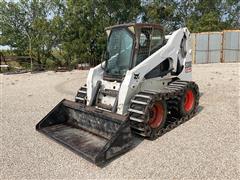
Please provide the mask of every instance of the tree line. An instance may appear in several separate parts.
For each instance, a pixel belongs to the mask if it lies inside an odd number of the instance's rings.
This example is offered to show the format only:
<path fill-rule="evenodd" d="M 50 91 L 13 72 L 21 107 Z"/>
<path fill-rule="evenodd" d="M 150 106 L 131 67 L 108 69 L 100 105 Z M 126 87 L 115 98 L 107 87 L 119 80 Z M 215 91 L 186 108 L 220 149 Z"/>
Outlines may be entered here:
<path fill-rule="evenodd" d="M 75 67 L 79 63 L 89 62 L 92 66 L 100 62 L 102 53 L 106 47 L 106 37 L 104 28 L 112 25 L 133 22 L 160 23 L 165 27 L 166 32 L 170 32 L 183 26 L 187 26 L 191 32 L 216 31 L 220 31 L 224 29 L 240 29 L 240 2 L 236 0 L 148 0 L 72 0 L 30 0 L 8 1 L 2 0 L 0 3 L 0 45 L 6 45 L 12 48 L 11 53 L 18 55 L 29 55 L 32 62 L 39 64 L 47 68 L 59 66 Z"/>

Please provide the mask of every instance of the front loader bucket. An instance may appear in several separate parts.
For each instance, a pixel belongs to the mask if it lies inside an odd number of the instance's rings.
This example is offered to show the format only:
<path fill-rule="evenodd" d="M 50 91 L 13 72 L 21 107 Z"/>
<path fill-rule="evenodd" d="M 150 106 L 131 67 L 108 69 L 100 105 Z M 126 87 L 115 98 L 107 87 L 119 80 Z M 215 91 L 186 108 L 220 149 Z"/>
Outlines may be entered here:
<path fill-rule="evenodd" d="M 120 154 L 130 149 L 132 138 L 128 117 L 116 114 L 110 112 L 102 111 L 93 107 L 85 106 L 78 103 L 66 100 L 62 100 L 53 110 L 36 125 L 37 130 L 51 138 L 92 162 L 98 165 L 100 165 L 104 163 L 111 158 Z"/>

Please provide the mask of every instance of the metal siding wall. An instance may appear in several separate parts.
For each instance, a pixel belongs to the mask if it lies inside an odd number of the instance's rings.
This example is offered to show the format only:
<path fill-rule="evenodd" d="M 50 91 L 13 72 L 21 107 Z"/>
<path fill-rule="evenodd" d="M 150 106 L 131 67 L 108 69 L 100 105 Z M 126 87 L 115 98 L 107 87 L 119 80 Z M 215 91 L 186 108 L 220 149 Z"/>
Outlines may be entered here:
<path fill-rule="evenodd" d="M 196 34 L 196 61 L 194 61 L 198 64 L 208 63 L 207 62 L 208 56 L 206 52 L 208 52 L 208 35 L 206 34 Z"/>
<path fill-rule="evenodd" d="M 209 63 L 230 62 L 240 62 L 240 30 L 228 30 L 230 31 L 216 32 L 196 33 L 192 33 L 191 44 L 192 42 L 192 51 L 193 63 L 201 64 L 205 63 Z"/>
<path fill-rule="evenodd" d="M 208 63 L 219 63 L 221 58 L 221 50 L 222 44 L 221 46 L 222 37 L 221 33 L 211 33 L 213 34 L 209 34 L 209 51 L 205 53 L 209 53 L 208 58 L 209 56 Z"/>
<path fill-rule="evenodd" d="M 239 62 L 240 60 L 239 53 L 240 49 L 239 47 L 240 41 L 239 36 L 240 38 L 240 32 L 231 32 L 228 31 L 224 32 L 224 41 L 223 45 L 224 51 L 223 49 L 224 57 L 224 62 Z"/>

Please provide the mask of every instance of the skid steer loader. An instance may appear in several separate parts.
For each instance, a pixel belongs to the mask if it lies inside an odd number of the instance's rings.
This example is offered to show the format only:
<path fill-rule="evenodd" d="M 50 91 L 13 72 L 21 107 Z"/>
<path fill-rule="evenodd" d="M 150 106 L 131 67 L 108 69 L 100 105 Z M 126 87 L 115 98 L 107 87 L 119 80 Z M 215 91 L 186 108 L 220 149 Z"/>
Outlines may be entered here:
<path fill-rule="evenodd" d="M 190 34 L 187 28 L 181 28 L 175 31 L 170 35 L 165 36 L 163 28 L 159 25 L 155 24 L 123 24 L 106 28 L 107 38 L 107 48 L 103 62 L 89 71 L 86 84 L 78 90 L 74 102 L 64 99 L 45 117 L 36 125 L 36 129 L 87 159 L 98 165 L 104 163 L 108 160 L 130 149 L 132 144 L 132 133 L 151 139 L 155 139 L 158 137 L 189 119 L 196 113 L 199 101 L 199 90 L 197 84 L 191 81 L 192 62 L 191 57 Z"/>

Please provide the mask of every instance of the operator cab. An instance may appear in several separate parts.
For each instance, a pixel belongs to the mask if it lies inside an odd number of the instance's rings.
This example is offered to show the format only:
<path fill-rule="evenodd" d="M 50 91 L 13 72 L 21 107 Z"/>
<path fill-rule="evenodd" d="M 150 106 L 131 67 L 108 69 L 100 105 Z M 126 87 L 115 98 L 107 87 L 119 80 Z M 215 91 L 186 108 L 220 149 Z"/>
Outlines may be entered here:
<path fill-rule="evenodd" d="M 105 63 L 105 68 L 104 79 L 109 80 L 117 80 L 121 81 L 121 80 L 126 74 L 127 70 L 131 69 L 139 64 L 152 54 L 162 47 L 165 41 L 164 36 L 164 32 L 162 26 L 155 24 L 125 24 L 121 25 L 118 25 L 106 28 L 106 30 L 108 37 L 106 54 L 105 59 L 106 65 Z"/>

